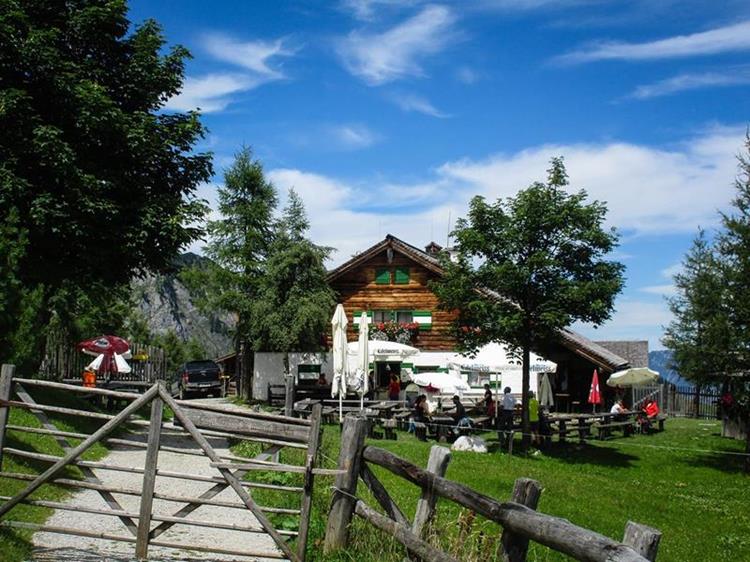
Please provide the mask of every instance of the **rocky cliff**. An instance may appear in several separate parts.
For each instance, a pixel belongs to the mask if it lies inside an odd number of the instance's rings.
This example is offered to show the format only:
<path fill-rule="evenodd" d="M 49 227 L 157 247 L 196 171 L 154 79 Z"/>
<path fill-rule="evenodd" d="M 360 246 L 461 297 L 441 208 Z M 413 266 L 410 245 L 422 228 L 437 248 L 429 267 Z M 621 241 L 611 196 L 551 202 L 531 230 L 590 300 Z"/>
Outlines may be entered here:
<path fill-rule="evenodd" d="M 181 281 L 178 274 L 185 268 L 198 264 L 207 259 L 192 253 L 182 254 L 176 261 L 174 272 L 164 275 L 150 275 L 132 282 L 133 297 L 145 319 L 151 332 L 155 334 L 163 334 L 171 330 L 175 332 L 177 336 L 187 342 L 192 336 L 199 341 L 207 351 L 209 357 L 217 357 L 233 351 L 232 334 L 235 324 L 235 318 L 229 314 L 206 314 L 200 310 L 196 304 L 197 299 Z"/>

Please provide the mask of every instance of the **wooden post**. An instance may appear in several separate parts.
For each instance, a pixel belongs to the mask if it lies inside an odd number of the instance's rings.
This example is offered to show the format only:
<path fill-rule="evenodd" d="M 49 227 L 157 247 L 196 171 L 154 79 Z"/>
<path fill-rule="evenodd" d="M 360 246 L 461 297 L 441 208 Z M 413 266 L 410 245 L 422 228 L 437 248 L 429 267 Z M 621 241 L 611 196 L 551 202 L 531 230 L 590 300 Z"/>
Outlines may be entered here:
<path fill-rule="evenodd" d="M 347 415 L 344 421 L 338 465 L 339 469 L 346 471 L 337 476 L 335 482 L 335 487 L 327 523 L 324 549 L 326 553 L 345 547 L 348 543 L 349 527 L 356 502 L 356 493 L 362 459 L 361 455 L 367 431 L 367 419 Z"/>
<path fill-rule="evenodd" d="M 289 373 L 285 373 L 285 416 L 293 416 L 294 396 L 294 377 Z"/>
<path fill-rule="evenodd" d="M 418 502 L 412 529 L 415 535 L 422 537 L 426 526 L 430 521 L 434 514 L 437 497 L 429 488 L 423 488 L 422 494 Z M 451 459 L 451 454 L 449 449 L 439 446 L 432 446 L 427 465 L 427 471 L 440 477 L 444 477 L 449 463 Z"/>
<path fill-rule="evenodd" d="M 517 534 L 505 529 L 502 534 L 501 541 L 501 554 L 503 562 L 525 562 L 528 548 L 529 539 L 521 535 Z M 511 501 L 525 506 L 533 510 L 536 509 L 542 490 L 541 484 L 535 480 L 524 478 L 520 478 L 515 481 L 513 491 L 511 497 Z"/>
<path fill-rule="evenodd" d="M 662 533 L 655 529 L 629 520 L 625 529 L 623 544 L 629 546 L 646 559 L 652 562 L 656 560 L 657 552 Z"/>
<path fill-rule="evenodd" d="M 140 560 L 146 560 L 148 556 L 148 550 L 153 501 L 161 433 L 163 402 L 158 394 L 151 403 L 151 412 L 148 439 L 148 447 L 146 455 L 138 524 L 136 548 L 136 557 Z M 159 381 L 157 385 L 164 386 L 163 381 Z"/>
<path fill-rule="evenodd" d="M 12 387 L 12 379 L 15 372 L 15 365 L 3 364 L 0 373 L 0 399 L 9 401 Z M 0 471 L 2 468 L 3 449 L 5 438 L 5 434 L 9 413 L 10 406 L 0 406 Z"/>
<path fill-rule="evenodd" d="M 304 480 L 304 489 L 301 508 L 299 532 L 297 542 L 297 553 L 300 560 L 304 562 L 306 554 L 307 539 L 312 508 L 314 475 L 312 471 L 315 465 L 321 438 L 322 408 L 322 404 L 315 404 L 312 409 L 311 420 L 312 424 L 310 428 L 310 438 L 306 458 L 306 470 Z"/>

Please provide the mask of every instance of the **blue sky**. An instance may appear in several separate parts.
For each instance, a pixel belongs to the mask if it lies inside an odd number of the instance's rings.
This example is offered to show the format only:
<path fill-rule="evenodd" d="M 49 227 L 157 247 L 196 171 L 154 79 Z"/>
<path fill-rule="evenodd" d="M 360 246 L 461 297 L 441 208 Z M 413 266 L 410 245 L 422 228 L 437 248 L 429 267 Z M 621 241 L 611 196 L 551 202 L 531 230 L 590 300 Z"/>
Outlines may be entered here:
<path fill-rule="evenodd" d="M 544 176 L 550 156 L 564 155 L 573 188 L 585 188 L 592 198 L 608 202 L 610 224 L 621 232 L 621 245 L 614 256 L 627 266 L 627 284 L 611 321 L 596 330 L 584 325 L 576 328 L 594 339 L 647 338 L 655 350 L 669 314 L 663 298 L 671 292 L 671 280 L 698 227 L 715 228 L 719 210 L 727 210 L 745 130 L 750 122 L 750 3 L 745 0 L 485 0 L 433 3 L 411 0 L 273 1 L 137 1 L 131 1 L 131 21 L 153 18 L 162 24 L 169 43 L 186 45 L 192 53 L 183 93 L 166 104 L 170 110 L 201 108 L 210 133 L 202 147 L 215 153 L 216 181 L 201 188 L 201 195 L 212 202 L 224 170 L 241 144 L 250 145 L 283 195 L 292 185 L 306 202 L 315 241 L 339 248 L 330 265 L 336 265 L 390 233 L 421 247 L 433 239 L 444 245 L 449 228 L 475 194 L 504 198 Z"/>

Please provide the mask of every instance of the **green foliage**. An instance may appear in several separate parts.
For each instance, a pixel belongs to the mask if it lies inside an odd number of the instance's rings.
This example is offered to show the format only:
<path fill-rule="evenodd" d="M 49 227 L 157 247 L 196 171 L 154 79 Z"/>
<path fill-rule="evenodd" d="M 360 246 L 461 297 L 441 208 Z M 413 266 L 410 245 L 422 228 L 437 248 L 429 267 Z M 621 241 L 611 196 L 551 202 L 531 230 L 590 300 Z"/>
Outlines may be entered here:
<path fill-rule="evenodd" d="M 507 199 L 489 203 L 482 197 L 472 198 L 468 218 L 459 219 L 454 232 L 458 262 L 444 260 L 446 276 L 432 285 L 444 309 L 460 311 L 456 333 L 461 346 L 469 352 L 484 344 L 496 341 L 505 342 L 524 354 L 524 424 L 527 424 L 528 352 L 533 347 L 557 339 L 557 331 L 577 321 L 599 324 L 610 317 L 615 297 L 623 287 L 622 264 L 604 259 L 617 245 L 616 231 L 603 229 L 607 206 L 599 202 L 586 203 L 587 194 L 583 190 L 571 194 L 566 191 L 567 175 L 561 158 L 554 158 L 548 174 L 548 183 L 536 183 Z"/>
<path fill-rule="evenodd" d="M 289 203 L 278 226 L 274 244 L 266 262 L 257 298 L 253 305 L 251 317 L 254 348 L 266 351 L 288 352 L 295 351 L 310 351 L 320 349 L 335 301 L 333 292 L 328 284 L 324 261 L 331 252 L 330 248 L 317 246 L 304 237 L 307 221 L 302 203 L 294 192 L 290 192 Z"/>
<path fill-rule="evenodd" d="M 83 0 L 74 3 L 9 0 L 0 4 L 0 130 L 0 253 L 4 279 L 0 281 L 0 347 L 5 353 L 13 339 L 21 340 L 17 317 L 31 293 L 40 300 L 39 312 L 30 329 L 39 335 L 54 312 L 67 312 L 55 304 L 80 299 L 80 292 L 95 300 L 99 294 L 127 284 L 133 275 L 149 270 L 161 270 L 180 249 L 200 236 L 199 222 L 206 211 L 205 203 L 195 198 L 195 188 L 212 176 L 210 154 L 194 153 L 192 148 L 205 132 L 196 113 L 160 113 L 164 101 L 181 90 L 187 50 L 178 46 L 164 53 L 165 41 L 159 26 L 151 20 L 131 29 L 125 1 Z M 10 351 L 17 356 L 27 350 Z"/>
<path fill-rule="evenodd" d="M 674 318 L 666 328 L 663 340 L 664 345 L 673 351 L 673 362 L 676 369 L 684 377 L 700 385 L 717 383 L 716 373 L 724 371 L 729 366 L 728 353 L 730 342 L 729 312 L 726 306 L 726 285 L 723 278 L 721 263 L 706 238 L 704 231 L 700 230 L 682 264 L 682 272 L 674 276 L 677 294 L 667 300 Z"/>
<path fill-rule="evenodd" d="M 237 334 L 239 340 L 252 340 L 251 327 L 251 308 L 259 290 L 259 281 L 273 240 L 274 228 L 273 214 L 278 203 L 274 186 L 265 179 L 261 163 L 253 159 L 250 147 L 243 147 L 235 156 L 235 161 L 225 173 L 223 186 L 218 189 L 219 212 L 222 218 L 208 223 L 209 242 L 205 250 L 211 261 L 185 270 L 181 278 L 192 289 L 199 291 L 199 304 L 203 310 L 217 309 L 235 313 L 238 319 Z"/>

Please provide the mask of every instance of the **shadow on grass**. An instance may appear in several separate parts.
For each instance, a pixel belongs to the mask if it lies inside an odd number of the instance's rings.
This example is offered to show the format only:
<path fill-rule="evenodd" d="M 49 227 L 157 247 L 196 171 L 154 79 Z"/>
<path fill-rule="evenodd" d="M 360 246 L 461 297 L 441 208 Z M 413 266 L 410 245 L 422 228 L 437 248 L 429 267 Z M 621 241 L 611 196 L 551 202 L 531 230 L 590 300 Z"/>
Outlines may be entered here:
<path fill-rule="evenodd" d="M 697 453 L 681 459 L 682 463 L 695 468 L 708 468 L 720 471 L 729 474 L 740 474 L 744 472 L 744 456 L 729 453 L 737 453 L 737 449 L 725 448 L 721 448 L 713 452 Z"/>
<path fill-rule="evenodd" d="M 542 450 L 542 454 L 547 457 L 556 459 L 569 464 L 593 464 L 601 466 L 626 468 L 631 467 L 633 462 L 640 458 L 613 448 L 593 446 L 588 444 L 581 445 L 576 443 L 553 443 Z"/>

